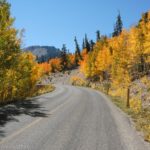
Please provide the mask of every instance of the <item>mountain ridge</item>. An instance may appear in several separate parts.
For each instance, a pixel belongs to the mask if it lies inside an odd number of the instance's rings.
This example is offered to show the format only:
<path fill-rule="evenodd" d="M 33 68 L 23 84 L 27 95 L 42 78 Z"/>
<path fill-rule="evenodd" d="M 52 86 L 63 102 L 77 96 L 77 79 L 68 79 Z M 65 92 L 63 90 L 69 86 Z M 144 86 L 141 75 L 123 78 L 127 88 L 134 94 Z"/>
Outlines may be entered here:
<path fill-rule="evenodd" d="M 55 47 L 56 46 L 43 46 L 37 45 L 33 45 L 31 46 L 26 47 L 22 50 L 25 52 L 29 52 L 33 53 L 36 57 L 37 55 L 37 61 L 39 62 L 43 62 L 47 61 L 52 58 L 60 57 L 60 49 Z"/>

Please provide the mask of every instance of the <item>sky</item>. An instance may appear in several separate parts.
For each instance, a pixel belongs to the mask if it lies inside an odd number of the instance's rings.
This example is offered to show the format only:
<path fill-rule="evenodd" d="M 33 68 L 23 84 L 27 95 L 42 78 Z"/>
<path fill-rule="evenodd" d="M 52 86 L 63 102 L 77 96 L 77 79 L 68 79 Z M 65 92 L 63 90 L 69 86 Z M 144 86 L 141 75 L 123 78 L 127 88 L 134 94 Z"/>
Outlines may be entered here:
<path fill-rule="evenodd" d="M 73 53 L 75 48 L 74 41 L 74 37 L 76 36 L 79 43 L 81 46 L 85 33 L 86 33 L 89 39 L 96 40 L 96 31 L 100 30 L 101 34 L 110 35 L 113 31 L 113 27 L 116 21 L 116 18 L 118 14 L 118 11 L 120 11 L 123 23 L 124 28 L 128 29 L 137 23 L 141 16 L 141 14 L 149 10 L 150 10 L 150 0 L 8 0 L 11 5 L 11 10 L 12 16 L 16 18 L 14 25 L 17 29 L 25 29 L 24 37 L 23 42 L 23 47 L 34 45 L 39 45 L 44 46 L 42 45 L 54 46 L 58 48 L 62 48 L 62 44 L 66 44 L 67 48 Z"/>

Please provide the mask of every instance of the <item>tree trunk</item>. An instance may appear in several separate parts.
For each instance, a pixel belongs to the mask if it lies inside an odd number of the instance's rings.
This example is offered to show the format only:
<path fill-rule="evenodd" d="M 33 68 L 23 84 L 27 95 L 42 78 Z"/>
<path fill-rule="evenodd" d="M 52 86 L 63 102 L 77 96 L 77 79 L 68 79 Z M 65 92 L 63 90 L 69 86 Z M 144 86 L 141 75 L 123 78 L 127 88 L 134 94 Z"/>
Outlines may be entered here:
<path fill-rule="evenodd" d="M 108 85 L 107 90 L 107 95 L 109 95 L 109 91 L 110 87 Z"/>
<path fill-rule="evenodd" d="M 126 105 L 129 109 L 130 107 L 130 87 L 128 87 L 127 90 L 127 101 Z"/>

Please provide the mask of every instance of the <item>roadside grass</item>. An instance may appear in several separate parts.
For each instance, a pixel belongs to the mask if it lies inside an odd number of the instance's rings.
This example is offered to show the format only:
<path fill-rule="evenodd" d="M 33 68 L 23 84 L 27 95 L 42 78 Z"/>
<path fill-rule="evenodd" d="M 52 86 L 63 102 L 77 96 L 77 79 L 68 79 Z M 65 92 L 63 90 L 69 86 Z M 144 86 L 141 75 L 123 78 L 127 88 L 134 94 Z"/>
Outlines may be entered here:
<path fill-rule="evenodd" d="M 94 88 L 95 89 L 104 93 L 109 96 L 113 103 L 127 114 L 131 117 L 135 125 L 137 131 L 139 131 L 144 134 L 143 135 L 145 141 L 150 142 L 150 106 L 145 107 L 147 108 L 142 107 L 142 103 L 138 96 L 130 99 L 130 108 L 127 108 L 126 105 L 126 95 L 124 89 L 122 89 L 114 90 L 110 88 L 109 93 L 108 95 L 108 91 L 106 87 L 105 89 L 105 84 L 102 84 L 104 85 Z"/>
<path fill-rule="evenodd" d="M 144 137 L 145 141 L 150 142 L 150 108 L 146 108 L 144 109 L 138 114 L 132 115 L 132 117 L 136 125 L 136 129 L 139 131 L 142 131 L 144 133 Z"/>
<path fill-rule="evenodd" d="M 70 80 L 71 85 L 78 86 L 82 86 L 87 87 L 88 85 L 88 83 L 84 80 L 81 78 L 77 76 L 72 76 Z"/>
<path fill-rule="evenodd" d="M 29 100 L 33 97 L 34 97 L 44 94 L 51 92 L 55 90 L 55 87 L 53 85 L 49 84 L 50 85 L 36 85 L 34 89 L 33 90 L 29 92 L 29 95 L 25 97 L 21 97 L 16 99 L 14 99 L 10 101 L 1 101 L 0 103 L 0 107 L 5 105 L 13 103 L 17 101 L 22 101 Z"/>
<path fill-rule="evenodd" d="M 110 96 L 111 99 L 113 103 L 126 113 L 132 118 L 135 124 L 135 126 L 137 130 L 137 131 L 141 131 L 143 132 L 144 140 L 148 142 L 150 142 L 150 107 L 145 108 L 141 109 L 141 111 L 137 113 L 132 110 L 131 108 L 127 108 L 126 105 L 125 99 L 124 101 L 121 97 L 117 96 Z"/>
<path fill-rule="evenodd" d="M 31 97 L 37 96 L 51 92 L 55 90 L 55 87 L 53 85 L 49 84 L 50 85 L 37 85 L 34 90 L 33 95 L 32 93 Z"/>
<path fill-rule="evenodd" d="M 117 106 L 125 112 L 130 115 L 134 112 L 129 108 L 126 107 L 126 105 L 125 101 L 119 99 L 122 99 L 118 96 L 110 96 L 109 94 L 109 96 L 114 104 Z"/>

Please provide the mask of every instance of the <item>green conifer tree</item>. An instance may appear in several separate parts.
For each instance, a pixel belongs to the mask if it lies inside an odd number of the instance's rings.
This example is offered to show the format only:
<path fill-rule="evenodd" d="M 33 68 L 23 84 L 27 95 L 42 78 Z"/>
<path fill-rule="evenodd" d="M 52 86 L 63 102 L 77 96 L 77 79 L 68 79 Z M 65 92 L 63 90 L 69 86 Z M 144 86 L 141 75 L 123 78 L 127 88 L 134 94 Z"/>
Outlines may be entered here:
<path fill-rule="evenodd" d="M 113 37 L 120 35 L 121 31 L 122 33 L 123 24 L 120 13 L 119 13 L 117 17 L 117 19 L 116 23 L 114 27 L 114 32 L 112 34 Z"/>

